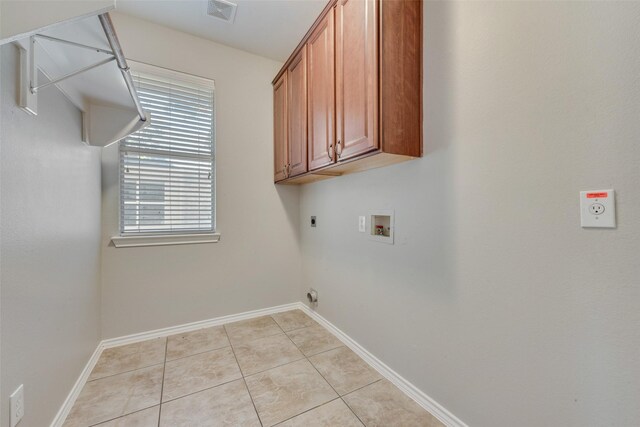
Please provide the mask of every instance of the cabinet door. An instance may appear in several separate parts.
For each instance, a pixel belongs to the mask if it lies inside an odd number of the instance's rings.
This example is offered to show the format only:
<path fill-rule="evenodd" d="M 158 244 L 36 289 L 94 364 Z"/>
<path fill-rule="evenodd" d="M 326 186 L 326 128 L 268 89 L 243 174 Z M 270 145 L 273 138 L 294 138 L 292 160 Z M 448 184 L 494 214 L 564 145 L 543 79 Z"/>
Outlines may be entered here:
<path fill-rule="evenodd" d="M 337 146 L 338 160 L 344 160 L 378 148 L 378 106 L 377 26 L 378 2 L 374 0 L 338 0 L 336 12 L 336 72 Z"/>
<path fill-rule="evenodd" d="M 307 53 L 306 46 L 304 46 L 288 67 L 287 88 L 288 93 L 287 106 L 289 114 L 288 117 L 288 176 L 292 177 L 307 172 Z"/>
<path fill-rule="evenodd" d="M 334 42 L 334 10 L 332 9 L 314 31 L 307 43 L 309 64 L 308 81 L 308 113 L 309 119 L 308 128 L 309 170 L 313 170 L 335 163 L 335 129 L 334 125 L 335 107 L 335 82 L 334 59 L 335 55 Z"/>
<path fill-rule="evenodd" d="M 283 73 L 279 80 L 274 84 L 274 181 L 277 182 L 287 178 L 286 164 L 287 166 L 287 87 L 287 73 Z"/>

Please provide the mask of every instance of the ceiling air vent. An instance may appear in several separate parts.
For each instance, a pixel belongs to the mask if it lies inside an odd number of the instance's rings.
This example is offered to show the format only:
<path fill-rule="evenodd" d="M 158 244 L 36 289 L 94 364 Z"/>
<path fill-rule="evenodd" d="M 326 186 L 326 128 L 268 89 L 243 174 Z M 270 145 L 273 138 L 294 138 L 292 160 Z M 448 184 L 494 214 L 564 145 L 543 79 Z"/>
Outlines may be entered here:
<path fill-rule="evenodd" d="M 237 5 L 228 1 L 224 0 L 209 0 L 207 13 L 209 15 L 227 22 L 233 23 L 236 13 Z"/>

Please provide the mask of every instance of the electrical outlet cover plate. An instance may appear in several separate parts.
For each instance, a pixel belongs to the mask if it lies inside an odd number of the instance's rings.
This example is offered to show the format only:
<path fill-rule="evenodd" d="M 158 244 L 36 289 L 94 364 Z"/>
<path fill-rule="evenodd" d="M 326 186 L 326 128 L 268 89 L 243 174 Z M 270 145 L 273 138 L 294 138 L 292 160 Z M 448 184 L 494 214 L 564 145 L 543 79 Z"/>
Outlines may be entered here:
<path fill-rule="evenodd" d="M 615 199 L 615 193 L 613 189 L 608 190 L 584 191 L 580 192 L 581 222 L 581 227 L 586 228 L 616 228 Z"/>
<path fill-rule="evenodd" d="M 365 233 L 366 231 L 366 216 L 359 216 L 359 227 L 358 231 L 362 233 Z"/>

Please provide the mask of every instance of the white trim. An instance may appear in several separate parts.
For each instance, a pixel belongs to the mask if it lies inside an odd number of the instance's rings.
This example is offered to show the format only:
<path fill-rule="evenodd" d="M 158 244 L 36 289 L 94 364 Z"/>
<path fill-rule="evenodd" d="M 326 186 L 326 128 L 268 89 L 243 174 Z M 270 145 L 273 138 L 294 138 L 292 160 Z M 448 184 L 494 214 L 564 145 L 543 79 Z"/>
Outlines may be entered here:
<path fill-rule="evenodd" d="M 101 354 L 105 349 L 161 337 L 188 332 L 200 329 L 253 318 L 291 310 L 301 307 L 301 303 L 297 302 L 273 307 L 245 312 L 238 314 L 224 316 L 202 321 L 194 322 L 177 326 L 164 328 L 120 337 L 103 340 L 99 344 L 63 403 L 63 404 L 49 427 L 62 427 L 67 417 Z"/>
<path fill-rule="evenodd" d="M 220 241 L 221 233 L 202 233 L 200 234 L 186 234 L 164 235 L 150 235 L 116 236 L 112 237 L 111 241 L 116 248 L 142 247 L 153 246 L 159 246 L 208 243 L 216 243 Z"/>
<path fill-rule="evenodd" d="M 319 314 L 309 308 L 306 304 L 300 303 L 300 308 L 311 317 L 328 330 L 347 346 L 362 358 L 366 362 L 413 400 L 430 413 L 437 418 L 448 427 L 469 427 L 440 404 L 419 389 L 381 361 L 350 337 Z"/>
<path fill-rule="evenodd" d="M 61 427 L 69 413 L 103 350 L 109 348 L 161 337 L 198 330 L 200 329 L 258 317 L 296 309 L 300 309 L 328 330 L 382 375 L 418 404 L 437 418 L 448 427 L 469 427 L 437 402 L 401 376 L 381 361 L 359 344 L 319 314 L 301 302 L 295 302 L 278 306 L 219 317 L 207 320 L 201 321 L 108 339 L 101 341 L 70 392 L 50 427 Z"/>
<path fill-rule="evenodd" d="M 213 79 L 179 71 L 146 63 L 128 59 L 128 63 L 133 73 L 151 74 L 153 77 L 177 80 L 184 81 L 182 82 L 203 86 L 212 90 L 215 91 L 215 80 Z"/>
<path fill-rule="evenodd" d="M 239 314 L 229 315 L 201 321 L 139 333 L 120 337 L 103 340 L 101 343 L 104 348 L 114 347 L 155 338 L 193 331 L 209 327 L 217 326 L 230 323 L 291 310 L 300 308 L 300 302 L 288 304 L 245 312 Z"/>
<path fill-rule="evenodd" d="M 100 342 L 81 373 L 79 377 L 73 386 L 51 424 L 51 427 L 61 427 L 64 423 L 82 389 L 89 377 L 103 350 L 102 342 Z"/>

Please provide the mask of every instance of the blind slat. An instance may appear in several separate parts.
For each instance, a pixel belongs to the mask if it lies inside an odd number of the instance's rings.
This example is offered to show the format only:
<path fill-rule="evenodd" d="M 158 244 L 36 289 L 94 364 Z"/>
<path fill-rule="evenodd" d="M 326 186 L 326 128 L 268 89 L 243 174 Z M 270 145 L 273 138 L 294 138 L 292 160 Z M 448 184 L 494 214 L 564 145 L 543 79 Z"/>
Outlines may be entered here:
<path fill-rule="evenodd" d="M 140 233 L 209 232 L 214 230 L 214 209 L 213 114 L 214 108 L 212 87 L 156 76 L 134 73 L 133 77 L 143 108 L 152 115 L 150 125 L 120 142 L 120 185 L 121 205 L 120 226 L 122 234 Z"/>

